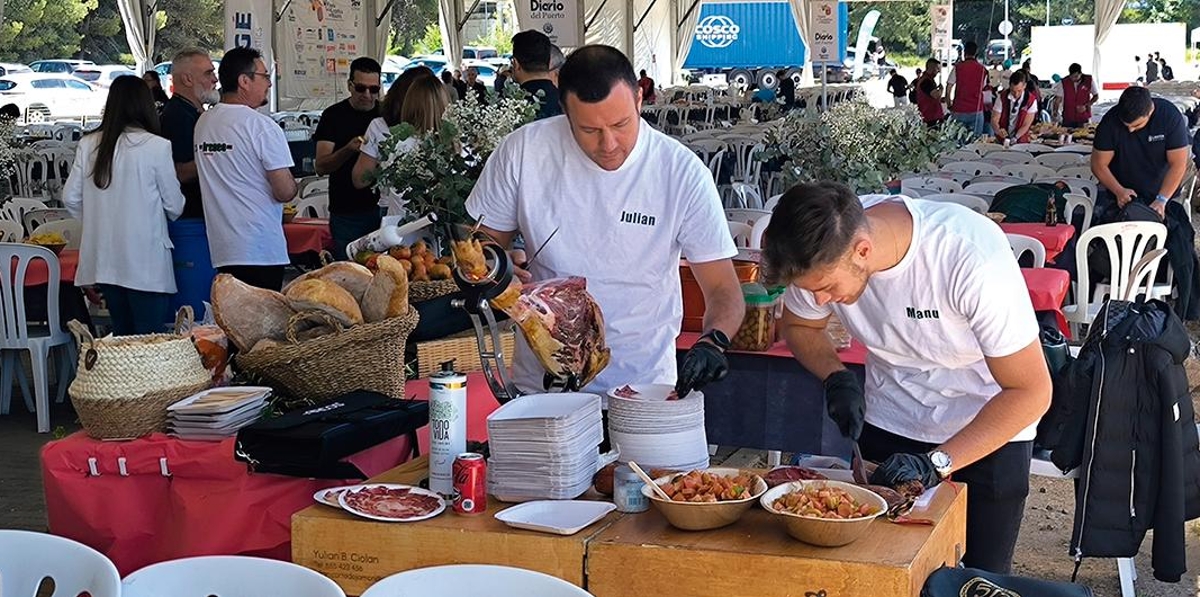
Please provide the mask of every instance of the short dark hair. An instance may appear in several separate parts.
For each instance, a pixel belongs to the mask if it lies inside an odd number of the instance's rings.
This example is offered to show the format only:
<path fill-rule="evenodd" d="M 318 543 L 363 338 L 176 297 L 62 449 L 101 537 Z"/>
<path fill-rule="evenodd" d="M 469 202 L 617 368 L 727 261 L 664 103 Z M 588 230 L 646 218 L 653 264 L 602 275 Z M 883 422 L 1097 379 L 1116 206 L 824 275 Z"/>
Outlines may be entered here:
<path fill-rule="evenodd" d="M 978 44 L 974 41 L 967 41 L 964 46 L 964 56 L 976 56 L 978 52 Z"/>
<path fill-rule="evenodd" d="M 0 108 L 0 118 L 6 118 L 14 120 L 19 119 L 21 115 L 20 107 L 15 104 L 9 103 Z"/>
<path fill-rule="evenodd" d="M 512 38 L 512 56 L 525 71 L 537 73 L 549 71 L 551 58 L 551 41 L 544 33 L 534 30 L 527 30 L 515 34 Z"/>
<path fill-rule="evenodd" d="M 1153 101 L 1149 90 L 1144 87 L 1133 86 L 1126 89 L 1121 95 L 1116 107 L 1117 114 L 1121 122 L 1127 124 L 1150 114 L 1153 107 Z"/>
<path fill-rule="evenodd" d="M 1028 77 L 1026 72 L 1022 70 L 1017 70 L 1010 75 L 1009 82 L 1010 87 L 1015 85 L 1024 83 L 1028 83 Z"/>
<path fill-rule="evenodd" d="M 604 45 L 587 45 L 572 52 L 563 65 L 559 75 L 559 92 L 564 104 L 568 94 L 572 94 L 585 103 L 597 103 L 607 98 L 614 87 L 619 83 L 624 83 L 634 94 L 639 90 L 638 82 L 631 63 L 625 55 L 615 48 Z"/>
<path fill-rule="evenodd" d="M 1082 73 L 1082 68 L 1080 64 L 1076 63 L 1072 63 L 1068 68 L 1069 74 Z"/>
<path fill-rule="evenodd" d="M 222 58 L 219 67 L 218 77 L 223 93 L 236 93 L 239 88 L 239 79 L 241 75 L 255 72 L 255 61 L 262 58 L 261 51 L 247 46 L 240 46 L 228 50 Z"/>
<path fill-rule="evenodd" d="M 896 69 L 892 68 L 894 69 L 889 69 L 889 74 L 895 76 L 897 73 Z"/>
<path fill-rule="evenodd" d="M 763 239 L 763 255 L 770 280 L 775 283 L 787 283 L 815 269 L 833 264 L 850 249 L 856 235 L 866 224 L 866 216 L 860 200 L 850 188 L 839 182 L 822 181 L 794 186 L 783 195 L 772 214 Z"/>
<path fill-rule="evenodd" d="M 381 74 L 382 70 L 380 64 L 372 58 L 368 57 L 359 57 L 352 61 L 350 65 L 349 79 L 352 80 L 356 72 L 367 74 Z"/>
<path fill-rule="evenodd" d="M 927 59 L 925 64 L 926 70 L 933 66 L 940 65 L 940 61 L 936 58 L 931 57 Z"/>
<path fill-rule="evenodd" d="M 153 70 L 148 70 L 142 75 L 144 81 L 147 77 L 151 79 L 156 83 L 161 85 L 161 80 L 158 72 Z"/>

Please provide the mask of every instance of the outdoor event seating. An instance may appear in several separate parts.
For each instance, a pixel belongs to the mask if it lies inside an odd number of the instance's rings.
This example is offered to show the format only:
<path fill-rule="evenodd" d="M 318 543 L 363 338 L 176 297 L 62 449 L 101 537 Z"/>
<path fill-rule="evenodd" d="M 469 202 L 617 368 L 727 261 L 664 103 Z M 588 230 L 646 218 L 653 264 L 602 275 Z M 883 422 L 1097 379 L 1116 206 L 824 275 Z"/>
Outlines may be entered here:
<path fill-rule="evenodd" d="M 972 177 L 983 175 L 995 175 L 1000 174 L 1000 169 L 993 165 L 985 162 L 977 161 L 970 161 L 968 162 L 952 162 L 941 167 L 943 171 L 964 173 Z"/>
<path fill-rule="evenodd" d="M 0 595 L 7 597 L 31 597 L 42 594 L 39 589 L 48 578 L 53 584 L 53 594 L 74 596 L 86 593 L 92 597 L 121 597 L 120 577 L 114 564 L 100 552 L 81 543 L 55 535 L 21 530 L 0 530 Z"/>
<path fill-rule="evenodd" d="M 1080 166 L 1076 167 L 1061 168 L 1056 174 L 1058 177 L 1065 178 L 1077 178 L 1083 180 L 1095 181 L 1094 174 L 1089 166 Z"/>
<path fill-rule="evenodd" d="M 20 197 L 12 197 L 7 201 L 0 204 L 0 220 L 5 220 L 15 222 L 24 227 L 24 215 L 29 212 L 35 210 L 46 210 L 47 206 L 45 203 L 36 199 Z"/>
<path fill-rule="evenodd" d="M 31 231 L 35 229 L 42 224 L 53 221 L 67 219 L 71 217 L 68 211 L 64 208 L 48 208 L 44 209 L 34 209 L 27 211 L 23 214 L 22 222 L 24 230 Z"/>
<path fill-rule="evenodd" d="M 1054 148 L 1044 144 L 1038 143 L 1017 143 L 1011 145 L 1009 149 L 1015 151 L 1020 151 L 1033 154 L 1048 153 L 1053 152 Z"/>
<path fill-rule="evenodd" d="M 1004 146 L 999 144 L 982 142 L 978 142 L 976 143 L 969 144 L 963 148 L 975 152 L 981 156 L 986 156 L 992 153 L 1005 150 Z"/>
<path fill-rule="evenodd" d="M 962 205 L 981 214 L 986 214 L 989 206 L 989 202 L 977 196 L 963 193 L 939 193 L 922 196 L 922 200 L 952 203 Z"/>
<path fill-rule="evenodd" d="M 66 248 L 79 250 L 83 234 L 81 221 L 73 218 L 67 218 L 65 219 L 55 220 L 42 223 L 36 228 L 30 231 L 30 236 L 36 236 L 40 234 L 57 233 L 63 236 L 67 243 Z"/>
<path fill-rule="evenodd" d="M 764 209 L 734 208 L 726 208 L 725 211 L 727 221 L 745 223 L 752 226 L 761 218 L 769 218 L 772 212 Z"/>
<path fill-rule="evenodd" d="M 1026 182 L 1031 182 L 1035 179 L 1055 175 L 1055 170 L 1035 164 L 1012 164 L 1001 169 L 1004 175 L 1022 179 Z"/>
<path fill-rule="evenodd" d="M 961 191 L 967 194 L 976 195 L 987 198 L 993 197 L 998 193 L 1003 190 L 1017 185 L 1011 183 L 999 182 L 972 182 Z"/>
<path fill-rule="evenodd" d="M 1075 212 L 1081 208 L 1084 212 L 1081 226 L 1078 231 L 1081 235 L 1090 228 L 1094 210 L 1094 202 L 1088 197 L 1080 194 L 1070 193 L 1065 194 L 1066 201 L 1064 209 L 1063 218 L 1069 223 L 1074 221 Z"/>
<path fill-rule="evenodd" d="M 763 204 L 761 194 L 756 186 L 745 182 L 733 182 L 729 187 L 731 195 L 730 200 L 737 203 L 739 207 L 744 208 L 759 209 Z"/>
<path fill-rule="evenodd" d="M 329 178 L 326 176 L 321 176 L 317 177 L 308 177 L 300 181 L 298 193 L 298 198 L 306 198 L 313 194 L 322 192 L 328 193 L 329 187 Z"/>
<path fill-rule="evenodd" d="M 1066 167 L 1086 165 L 1088 158 L 1082 154 L 1065 152 L 1055 152 L 1038 155 L 1035 159 L 1035 163 L 1053 170 L 1057 170 Z"/>
<path fill-rule="evenodd" d="M 1057 175 L 1056 176 L 1037 179 L 1034 183 L 1044 183 L 1055 184 L 1059 182 L 1064 182 L 1070 188 L 1071 192 L 1083 195 L 1094 201 L 1097 197 L 1098 193 L 1098 185 L 1095 181 L 1080 178 L 1064 177 Z"/>
<path fill-rule="evenodd" d="M 277 560 L 242 556 L 203 556 L 166 561 L 143 568 L 125 577 L 122 583 L 122 597 L 260 597 L 265 594 L 293 597 L 345 597 L 345 593 L 334 581 L 319 573 L 299 565 Z"/>
<path fill-rule="evenodd" d="M 1001 161 L 1004 163 L 1010 163 L 1025 164 L 1033 162 L 1034 156 L 1030 153 L 1022 151 L 1010 150 L 1002 150 L 988 153 L 984 156 L 989 160 L 994 161 Z"/>
<path fill-rule="evenodd" d="M 1055 149 L 1055 153 L 1066 153 L 1087 154 L 1091 154 L 1093 150 L 1092 145 L 1076 144 L 1069 144 Z"/>
<path fill-rule="evenodd" d="M 924 177 L 902 180 L 902 193 L 909 196 L 918 197 L 926 194 L 939 193 L 951 193 L 962 192 L 963 188 L 960 184 L 952 180 L 948 180 L 931 177 Z M 909 192 L 914 191 L 920 194 L 914 195 Z"/>
<path fill-rule="evenodd" d="M 1105 294 L 1115 297 L 1125 296 L 1130 288 L 1143 289 L 1138 293 L 1149 296 L 1153 286 L 1153 273 L 1157 271 L 1158 263 L 1165 254 L 1165 250 L 1154 259 L 1146 274 L 1151 280 L 1131 279 L 1132 266 L 1146 254 L 1152 240 L 1157 248 L 1164 247 L 1167 231 L 1163 224 L 1152 222 L 1123 222 L 1094 226 L 1080 235 L 1076 247 L 1077 278 L 1074 283 L 1073 304 L 1065 305 L 1062 310 L 1071 327 L 1072 337 L 1078 337 L 1079 326 L 1090 324 L 1104 303 Z M 1111 265 L 1105 293 L 1099 285 L 1093 293 L 1090 289 L 1089 245 L 1096 240 L 1103 242 L 1107 249 Z"/>
<path fill-rule="evenodd" d="M 17 243 L 24 239 L 24 229 L 19 223 L 0 219 L 0 243 Z"/>
<path fill-rule="evenodd" d="M 297 217 L 308 218 L 329 218 L 329 197 L 327 193 L 314 193 L 304 198 L 294 201 Z"/>
<path fill-rule="evenodd" d="M 442 594 L 447 595 L 486 595 L 490 597 L 591 597 L 591 593 L 561 579 L 542 573 L 514 567 L 486 565 L 450 565 L 416 569 L 391 575 L 375 583 L 361 597 L 392 597 L 402 595 Z"/>
<path fill-rule="evenodd" d="M 1038 240 L 1028 236 L 1009 233 L 1006 236 L 1015 256 L 1019 262 L 1025 253 L 1032 253 L 1033 261 L 1032 268 L 1041 268 L 1045 267 L 1046 259 L 1046 250 L 1044 245 Z"/>
<path fill-rule="evenodd" d="M 759 248 L 751 246 L 751 240 L 752 226 L 748 224 L 740 222 L 729 221 L 727 223 L 735 245 L 740 248 Z"/>
<path fill-rule="evenodd" d="M 1022 178 L 1004 175 L 981 175 L 971 179 L 963 186 L 968 186 L 972 184 L 987 182 L 1007 183 L 1014 185 L 1026 184 L 1028 181 Z"/>

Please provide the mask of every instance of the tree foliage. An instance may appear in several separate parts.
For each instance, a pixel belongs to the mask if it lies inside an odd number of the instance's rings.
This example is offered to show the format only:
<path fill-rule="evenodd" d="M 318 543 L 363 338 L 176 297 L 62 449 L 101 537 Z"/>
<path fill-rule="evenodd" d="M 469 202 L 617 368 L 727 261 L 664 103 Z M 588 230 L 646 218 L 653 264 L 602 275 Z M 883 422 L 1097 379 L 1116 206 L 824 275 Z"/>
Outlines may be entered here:
<path fill-rule="evenodd" d="M 4 21 L 0 26 L 0 58 L 9 61 L 29 62 L 44 58 L 68 58 L 77 56 L 80 50 L 81 35 L 76 27 L 98 4 L 97 0 L 6 0 Z"/>
<path fill-rule="evenodd" d="M 155 55 L 154 62 L 170 60 L 177 52 L 186 49 L 197 48 L 209 51 L 212 56 L 219 57 L 225 49 L 224 32 L 224 0 L 158 0 L 158 9 L 165 19 L 156 34 Z"/>
<path fill-rule="evenodd" d="M 77 26 L 81 37 L 80 57 L 91 60 L 99 64 L 115 63 L 132 64 L 133 60 L 124 31 L 116 0 L 98 0 L 98 6 L 87 15 Z"/>
<path fill-rule="evenodd" d="M 438 25 L 438 0 L 396 0 L 392 10 L 392 42 L 388 53 L 409 56 L 424 52 L 417 47 L 428 40 L 430 27 L 437 31 Z M 427 51 L 441 47 L 439 32 L 436 44 Z"/>

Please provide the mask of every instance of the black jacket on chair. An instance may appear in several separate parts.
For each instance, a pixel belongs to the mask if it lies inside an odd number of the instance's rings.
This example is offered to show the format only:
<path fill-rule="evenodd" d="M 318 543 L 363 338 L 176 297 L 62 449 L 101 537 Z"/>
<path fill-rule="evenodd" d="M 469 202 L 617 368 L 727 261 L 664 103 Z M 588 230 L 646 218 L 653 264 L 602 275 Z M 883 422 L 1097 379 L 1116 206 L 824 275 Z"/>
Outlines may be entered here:
<path fill-rule="evenodd" d="M 1152 563 L 1155 579 L 1177 583 L 1186 570 L 1184 521 L 1200 516 L 1200 456 L 1193 410 L 1183 363 L 1191 348 L 1186 330 L 1171 308 L 1161 301 L 1138 303 L 1111 300 L 1096 316 L 1080 354 L 1055 381 L 1055 399 L 1039 430 L 1039 441 L 1052 450 L 1052 461 L 1064 471 L 1080 468 L 1070 553 L 1076 557 L 1133 557 L 1149 529 L 1155 529 Z"/>

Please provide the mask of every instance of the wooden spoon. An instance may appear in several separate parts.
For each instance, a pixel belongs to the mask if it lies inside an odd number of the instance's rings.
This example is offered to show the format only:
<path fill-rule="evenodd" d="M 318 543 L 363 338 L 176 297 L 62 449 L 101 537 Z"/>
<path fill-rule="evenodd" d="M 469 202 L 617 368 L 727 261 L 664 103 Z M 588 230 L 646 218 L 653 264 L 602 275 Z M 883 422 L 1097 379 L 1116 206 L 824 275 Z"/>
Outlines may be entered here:
<path fill-rule="evenodd" d="M 633 471 L 647 484 L 653 488 L 658 497 L 666 501 L 672 501 L 671 499 L 653 479 L 635 462 L 631 461 L 627 463 Z"/>

